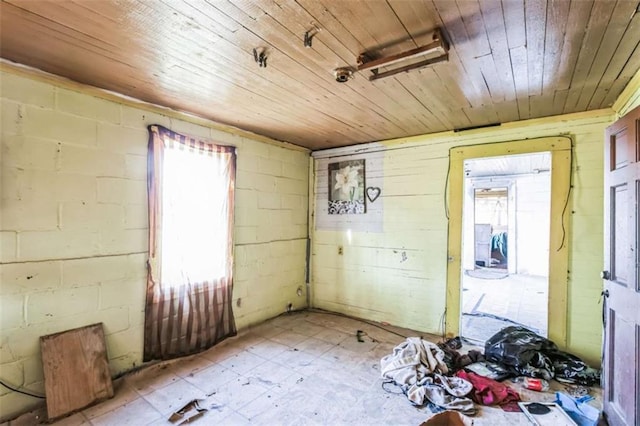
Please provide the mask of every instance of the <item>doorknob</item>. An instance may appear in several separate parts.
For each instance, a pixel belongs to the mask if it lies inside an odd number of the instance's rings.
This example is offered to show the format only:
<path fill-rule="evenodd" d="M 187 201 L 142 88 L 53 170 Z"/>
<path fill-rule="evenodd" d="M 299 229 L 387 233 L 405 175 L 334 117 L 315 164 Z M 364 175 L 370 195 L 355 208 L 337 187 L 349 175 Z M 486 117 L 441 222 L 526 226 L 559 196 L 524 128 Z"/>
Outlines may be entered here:
<path fill-rule="evenodd" d="M 602 292 L 602 296 L 604 296 L 604 298 L 608 298 L 609 296 L 609 291 L 610 290 L 606 289 Z"/>
<path fill-rule="evenodd" d="M 600 275 L 603 280 L 610 280 L 611 276 L 610 277 L 610 272 L 605 270 L 606 271 L 602 271 Z"/>

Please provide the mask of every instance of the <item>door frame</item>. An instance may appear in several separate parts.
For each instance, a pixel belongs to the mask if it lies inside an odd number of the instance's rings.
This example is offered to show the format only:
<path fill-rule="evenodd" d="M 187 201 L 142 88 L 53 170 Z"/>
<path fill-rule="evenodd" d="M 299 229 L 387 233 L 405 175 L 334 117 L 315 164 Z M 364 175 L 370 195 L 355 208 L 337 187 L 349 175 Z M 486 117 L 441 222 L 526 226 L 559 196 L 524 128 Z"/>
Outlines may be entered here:
<path fill-rule="evenodd" d="M 516 226 L 516 180 L 512 177 L 495 176 L 487 178 L 494 179 L 492 182 L 483 182 L 484 178 L 470 178 L 469 189 L 463 180 L 463 185 L 466 199 L 463 203 L 463 216 L 465 213 L 465 207 L 468 203 L 472 211 L 467 213 L 475 224 L 475 190 L 487 188 L 504 187 L 507 191 L 507 229 L 507 245 L 509 253 L 508 256 L 507 271 L 510 275 L 517 273 L 517 263 Z M 463 219 L 463 229 L 462 233 L 464 238 L 465 234 L 464 222 L 467 221 L 467 230 L 469 229 L 468 224 L 468 219 Z M 475 238 L 465 238 L 467 242 Z M 462 256 L 468 255 L 468 253 L 464 253 Z M 472 193 L 470 198 L 469 190 Z"/>
<path fill-rule="evenodd" d="M 464 184 L 464 161 L 469 159 L 546 152 L 551 152 L 551 194 L 549 256 L 548 337 L 562 348 L 566 348 L 567 340 L 568 264 L 569 254 L 569 230 L 571 206 L 572 139 L 568 136 L 549 137 L 465 146 L 451 148 L 449 153 L 450 169 L 448 180 L 449 194 L 448 262 L 447 271 L 445 332 L 448 337 L 459 336 L 461 307 L 461 269 Z"/>

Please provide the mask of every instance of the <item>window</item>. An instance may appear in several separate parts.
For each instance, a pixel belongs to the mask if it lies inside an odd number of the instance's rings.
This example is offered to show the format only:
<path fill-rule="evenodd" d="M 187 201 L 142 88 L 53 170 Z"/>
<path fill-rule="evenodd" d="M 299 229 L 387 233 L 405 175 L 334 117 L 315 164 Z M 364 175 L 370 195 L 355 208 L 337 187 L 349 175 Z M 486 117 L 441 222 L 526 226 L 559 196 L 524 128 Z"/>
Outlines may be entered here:
<path fill-rule="evenodd" d="M 174 144 L 165 148 L 163 159 L 162 191 L 161 258 L 160 265 L 162 286 L 175 287 L 185 284 L 199 284 L 209 281 L 224 278 L 228 272 L 226 269 L 229 232 L 227 220 L 228 214 L 228 196 L 229 178 L 224 159 L 217 156 L 207 155 L 195 150 L 185 149 L 182 145 Z"/>
<path fill-rule="evenodd" d="M 148 162 L 149 242 L 149 267 L 145 313 L 145 331 L 144 360 L 166 359 L 198 352 L 236 333 L 231 301 L 233 282 L 233 220 L 235 173 L 235 148 L 197 140 L 171 131 L 160 126 L 150 126 Z"/>

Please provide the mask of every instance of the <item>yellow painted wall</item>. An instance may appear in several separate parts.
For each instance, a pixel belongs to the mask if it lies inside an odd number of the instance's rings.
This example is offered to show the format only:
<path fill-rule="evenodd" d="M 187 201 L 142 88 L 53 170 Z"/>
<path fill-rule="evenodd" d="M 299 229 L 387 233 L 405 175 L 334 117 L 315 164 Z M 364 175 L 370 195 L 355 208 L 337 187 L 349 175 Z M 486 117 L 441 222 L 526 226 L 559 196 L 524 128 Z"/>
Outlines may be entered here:
<path fill-rule="evenodd" d="M 282 313 L 290 301 L 296 309 L 306 306 L 305 296 L 295 294 L 299 286 L 306 292 L 304 281 L 307 222 L 309 152 L 288 148 L 285 144 L 261 142 L 267 138 L 220 131 L 215 123 L 160 114 L 157 107 L 136 107 L 90 95 L 78 85 L 55 84 L 5 71 L 0 74 L 1 118 L 0 303 L 0 379 L 42 394 L 44 388 L 38 336 L 103 321 L 111 369 L 114 375 L 142 363 L 147 234 L 146 175 L 147 125 L 157 123 L 174 130 L 238 147 L 237 196 L 236 200 L 234 312 L 239 329 Z M 38 401 L 0 387 L 0 422 L 34 405 Z"/>
<path fill-rule="evenodd" d="M 331 157 L 330 162 L 381 155 L 372 152 L 383 150 L 382 199 L 384 204 L 382 232 L 352 231 L 348 225 L 339 230 L 314 229 L 312 236 L 312 302 L 314 306 L 431 333 L 441 334 L 445 300 L 447 261 L 447 220 L 444 207 L 445 189 L 450 148 L 455 146 L 516 140 L 561 135 L 572 135 L 575 144 L 573 172 L 574 186 L 570 208 L 568 318 L 568 350 L 593 363 L 600 362 L 602 332 L 600 294 L 602 282 L 599 276 L 603 261 L 603 130 L 615 119 L 612 109 L 511 123 L 496 127 L 458 133 L 451 132 L 413 137 L 359 147 L 356 155 L 351 147 L 315 153 L 315 165 L 327 163 L 321 157 Z M 338 246 L 344 246 L 343 255 L 338 254 Z"/>

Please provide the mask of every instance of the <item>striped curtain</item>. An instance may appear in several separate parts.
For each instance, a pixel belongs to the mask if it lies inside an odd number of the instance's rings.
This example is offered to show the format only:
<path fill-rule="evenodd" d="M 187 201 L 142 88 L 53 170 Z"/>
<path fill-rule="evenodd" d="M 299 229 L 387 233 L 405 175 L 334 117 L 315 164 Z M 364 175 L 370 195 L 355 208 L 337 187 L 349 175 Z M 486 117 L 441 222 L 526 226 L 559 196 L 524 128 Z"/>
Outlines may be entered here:
<path fill-rule="evenodd" d="M 149 128 L 148 162 L 149 254 L 145 318 L 144 361 L 173 358 L 199 352 L 236 333 L 235 323 L 232 310 L 233 262 L 233 226 L 236 155 L 234 147 L 217 145 L 191 138 L 171 131 L 159 125 L 153 125 Z"/>

